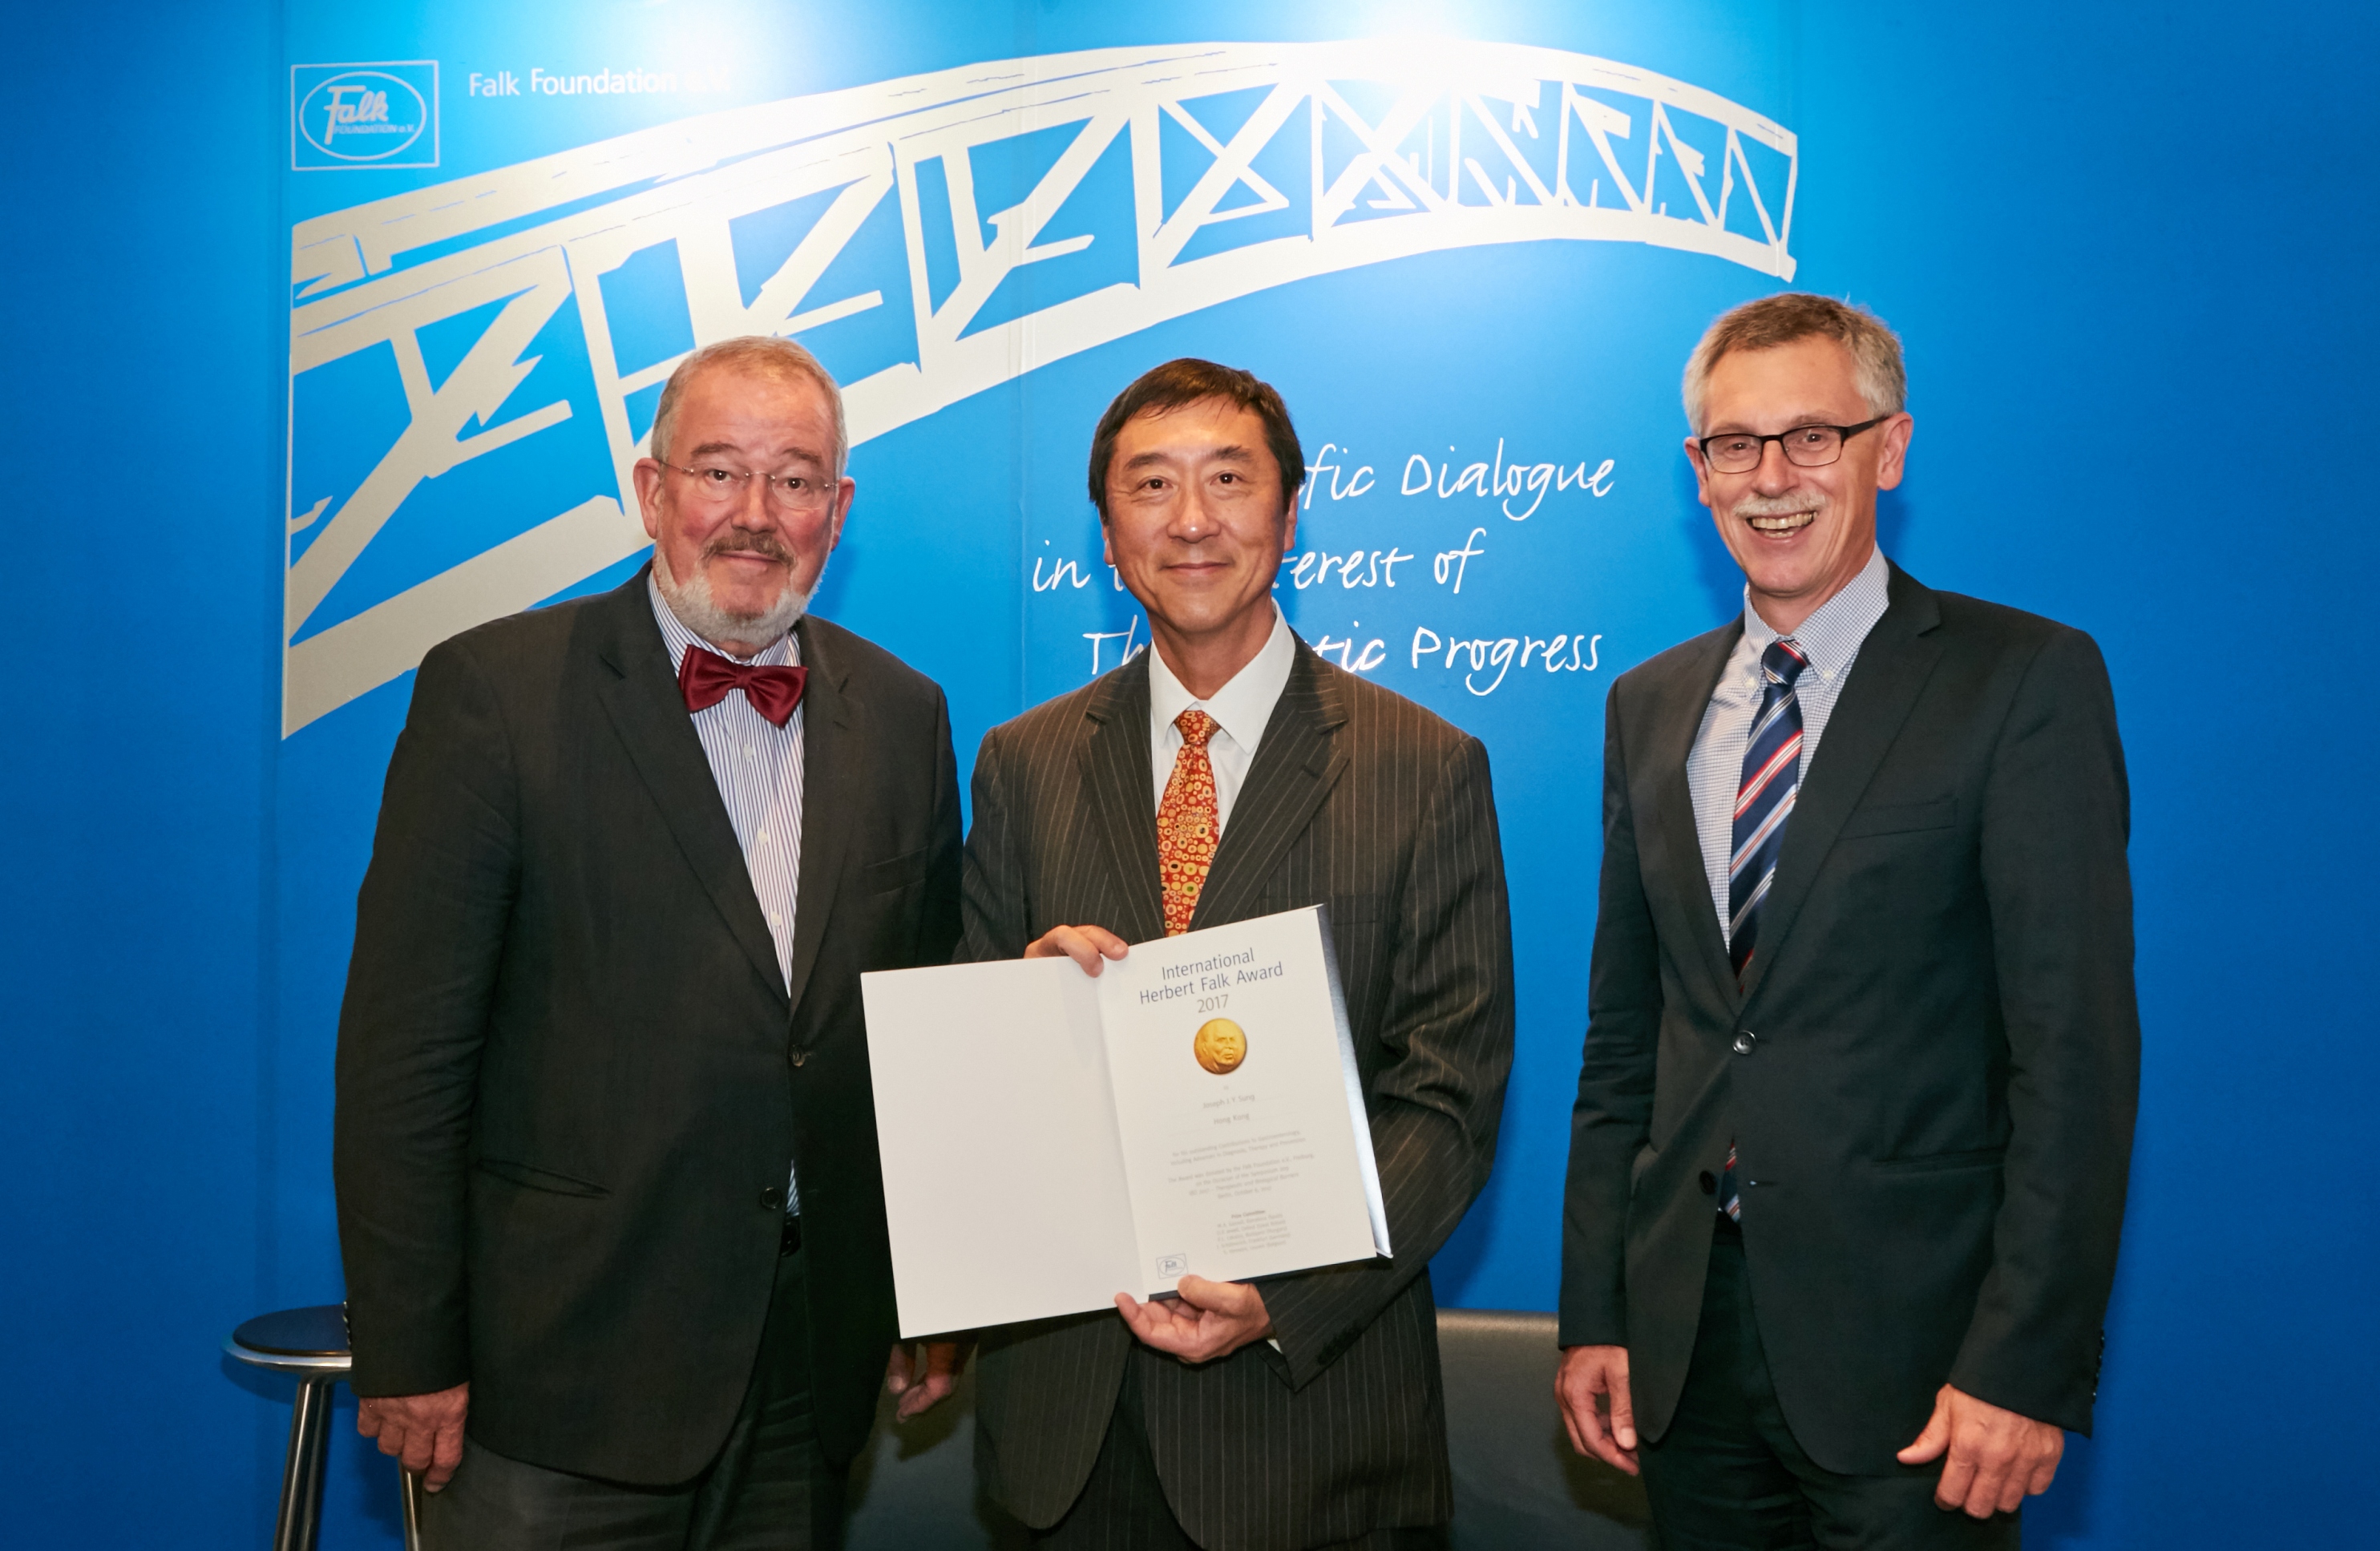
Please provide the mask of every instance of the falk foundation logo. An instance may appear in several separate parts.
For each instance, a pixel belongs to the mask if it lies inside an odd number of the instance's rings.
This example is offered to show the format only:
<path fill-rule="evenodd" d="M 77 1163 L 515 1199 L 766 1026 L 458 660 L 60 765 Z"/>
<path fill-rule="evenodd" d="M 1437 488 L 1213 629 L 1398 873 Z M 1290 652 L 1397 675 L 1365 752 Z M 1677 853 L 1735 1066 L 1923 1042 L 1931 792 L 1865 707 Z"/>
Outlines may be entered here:
<path fill-rule="evenodd" d="M 292 170 L 435 167 L 439 164 L 437 61 L 404 61 L 291 67 Z"/>

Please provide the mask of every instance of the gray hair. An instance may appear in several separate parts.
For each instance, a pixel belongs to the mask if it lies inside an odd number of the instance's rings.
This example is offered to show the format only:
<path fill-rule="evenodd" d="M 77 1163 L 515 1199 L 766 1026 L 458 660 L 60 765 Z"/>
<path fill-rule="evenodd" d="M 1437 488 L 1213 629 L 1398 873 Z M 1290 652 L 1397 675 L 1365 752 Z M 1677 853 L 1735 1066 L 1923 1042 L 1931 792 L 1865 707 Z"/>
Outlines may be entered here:
<path fill-rule="evenodd" d="M 1682 394 L 1689 425 L 1697 435 L 1703 430 L 1708 378 L 1718 360 L 1729 353 L 1775 347 L 1820 334 L 1840 343 L 1852 357 L 1855 384 L 1871 415 L 1880 417 L 1900 413 L 1905 408 L 1907 386 L 1900 343 L 1893 331 L 1869 309 L 1827 297 L 1790 291 L 1756 299 L 1730 309 L 1711 324 L 1691 356 L 1683 377 Z"/>
<path fill-rule="evenodd" d="M 666 462 L 681 399 L 694 377 L 710 367 L 733 368 L 784 381 L 809 381 L 824 393 L 832 411 L 835 436 L 834 472 L 839 479 L 844 471 L 849 444 L 844 403 L 839 385 L 810 351 L 792 340 L 768 335 L 745 335 L 713 342 L 690 352 L 672 372 L 662 392 L 648 441 L 652 457 Z"/>

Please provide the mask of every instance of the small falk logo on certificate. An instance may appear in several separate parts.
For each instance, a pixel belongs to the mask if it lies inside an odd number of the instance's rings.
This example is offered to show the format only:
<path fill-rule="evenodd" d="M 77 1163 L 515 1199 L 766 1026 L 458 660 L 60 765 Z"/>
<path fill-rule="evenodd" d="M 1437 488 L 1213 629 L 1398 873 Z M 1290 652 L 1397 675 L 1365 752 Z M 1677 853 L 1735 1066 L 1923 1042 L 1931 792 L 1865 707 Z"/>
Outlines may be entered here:
<path fill-rule="evenodd" d="M 1189 1269 L 1189 1257 L 1184 1254 L 1173 1254 L 1158 1256 L 1156 1260 L 1157 1273 L 1161 1278 L 1178 1278 L 1187 1274 Z"/>
<path fill-rule="evenodd" d="M 364 168 L 428 168 L 439 165 L 438 62 L 430 60 L 291 67 L 291 164 L 293 170 L 336 170 Z"/>
<path fill-rule="evenodd" d="M 1201 1024 L 1194 1037 L 1193 1053 L 1199 1066 L 1211 1074 L 1227 1076 L 1245 1061 L 1248 1048 L 1247 1037 L 1242 1026 L 1229 1018 L 1213 1018 Z"/>

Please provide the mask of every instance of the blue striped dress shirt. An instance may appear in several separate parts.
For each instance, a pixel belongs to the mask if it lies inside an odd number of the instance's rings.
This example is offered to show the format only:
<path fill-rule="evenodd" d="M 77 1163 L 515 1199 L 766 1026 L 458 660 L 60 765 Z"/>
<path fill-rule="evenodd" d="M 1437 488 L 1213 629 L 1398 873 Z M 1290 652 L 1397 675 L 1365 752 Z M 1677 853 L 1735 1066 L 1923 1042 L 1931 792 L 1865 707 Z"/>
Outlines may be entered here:
<path fill-rule="evenodd" d="M 1754 610 L 1746 588 L 1743 634 L 1726 662 L 1701 722 L 1686 765 L 1706 877 L 1723 939 L 1730 936 L 1729 878 L 1734 812 L 1751 725 L 1762 696 L 1761 656 L 1780 636 Z M 1862 644 L 1888 607 L 1888 567 L 1878 548 L 1851 582 L 1805 619 L 1791 636 L 1810 660 L 1794 688 L 1804 728 L 1799 769 L 1805 778 Z"/>
<path fill-rule="evenodd" d="M 761 715 L 741 691 L 732 691 L 720 702 L 690 716 L 745 858 L 752 886 L 774 943 L 781 975 L 789 988 L 802 833 L 804 711 L 798 707 L 782 729 Z M 649 576 L 650 601 L 675 673 L 689 648 L 718 649 L 698 638 L 679 621 Z M 731 660 L 759 665 L 800 665 L 798 642 L 790 632 L 754 658 Z M 789 1178 L 788 1214 L 798 1213 L 798 1194 Z"/>

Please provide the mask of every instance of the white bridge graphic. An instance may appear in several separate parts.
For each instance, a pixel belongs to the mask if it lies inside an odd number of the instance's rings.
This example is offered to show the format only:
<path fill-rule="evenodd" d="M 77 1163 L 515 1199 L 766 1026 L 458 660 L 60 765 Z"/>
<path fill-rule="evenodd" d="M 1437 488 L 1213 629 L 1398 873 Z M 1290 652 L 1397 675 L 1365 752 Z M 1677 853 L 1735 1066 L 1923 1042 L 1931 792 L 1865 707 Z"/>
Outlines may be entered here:
<path fill-rule="evenodd" d="M 691 118 L 308 220 L 293 229 L 291 485 L 285 618 L 284 735 L 407 672 L 446 636 L 551 597 L 643 548 L 631 482 L 657 387 L 694 344 L 750 333 L 823 339 L 832 327 L 897 326 L 896 357 L 845 378 L 851 437 L 860 442 L 1055 360 L 1193 311 L 1304 278 L 1440 249 L 1552 239 L 1634 242 L 1702 253 L 1786 280 L 1797 151 L 1792 133 L 1704 89 L 1600 58 L 1520 45 L 1357 42 L 1111 49 L 989 63 Z M 308 474 L 315 442 L 356 438 L 358 416 L 301 413 L 301 386 L 392 362 L 386 430 L 333 477 Z M 448 501 L 444 547 L 409 536 L 408 563 L 343 578 L 443 479 L 490 457 L 485 543 Z M 565 304 L 574 304 L 586 362 L 575 390 L 516 392 L 552 354 Z M 667 283 L 663 338 L 612 294 L 633 261 Z M 753 222 L 792 210 L 811 221 L 782 256 L 737 245 Z M 854 283 L 845 273 L 864 230 L 880 232 L 883 263 Z M 577 472 L 536 460 L 575 432 Z M 1074 230 L 1097 195 L 1114 208 L 1099 231 Z M 521 493 L 547 500 L 542 519 L 522 531 Z M 441 324 L 444 370 L 439 375 L 423 338 Z"/>

